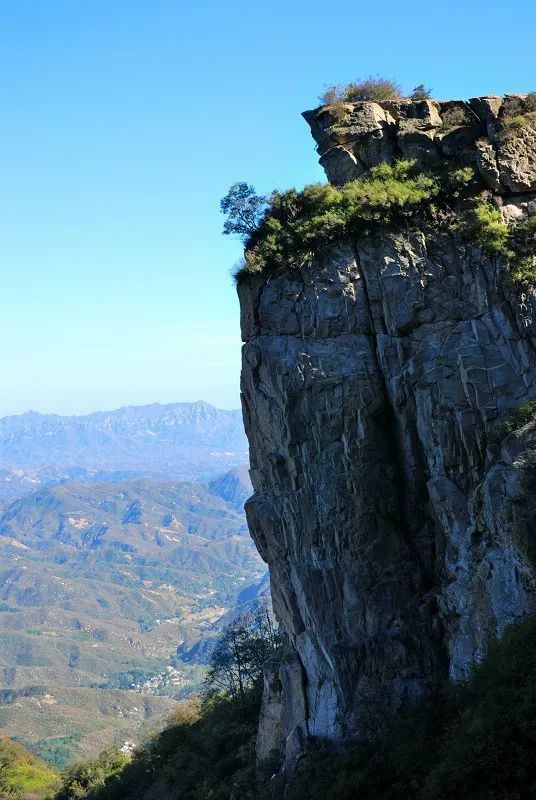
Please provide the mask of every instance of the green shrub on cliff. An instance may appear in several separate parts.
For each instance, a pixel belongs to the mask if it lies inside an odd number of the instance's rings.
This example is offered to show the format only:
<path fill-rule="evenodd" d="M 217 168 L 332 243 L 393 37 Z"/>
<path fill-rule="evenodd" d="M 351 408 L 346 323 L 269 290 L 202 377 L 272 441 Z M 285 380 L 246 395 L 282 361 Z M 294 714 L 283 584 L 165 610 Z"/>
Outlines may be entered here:
<path fill-rule="evenodd" d="M 471 115 L 469 109 L 464 106 L 458 105 L 454 105 L 441 112 L 441 126 L 439 130 L 443 132 L 454 130 L 456 128 L 471 125 L 474 119 Z"/>
<path fill-rule="evenodd" d="M 366 101 L 377 102 L 399 101 L 405 99 L 420 102 L 431 98 L 431 91 L 423 84 L 418 84 L 409 95 L 404 95 L 402 88 L 396 81 L 382 76 L 371 76 L 366 79 L 346 84 L 333 84 L 328 86 L 319 98 L 321 106 L 336 106 L 340 104 Z"/>
<path fill-rule="evenodd" d="M 367 176 L 338 187 L 328 184 L 315 184 L 307 186 L 301 191 L 293 189 L 282 192 L 273 192 L 269 199 L 268 206 L 258 227 L 246 240 L 245 262 L 237 275 L 238 281 L 247 274 L 276 268 L 282 265 L 299 267 L 309 261 L 319 248 L 337 239 L 355 237 L 359 232 L 382 225 L 404 224 L 418 213 L 427 214 L 437 202 L 455 197 L 472 181 L 473 173 L 469 167 L 441 175 L 417 170 L 413 161 L 401 160 L 393 164 L 380 164 L 372 168 Z"/>
<path fill-rule="evenodd" d="M 536 401 L 528 401 L 509 414 L 504 422 L 503 429 L 506 434 L 512 433 L 513 432 L 536 420 Z"/>
<path fill-rule="evenodd" d="M 402 100 L 404 96 L 401 88 L 396 81 L 381 76 L 371 76 L 366 79 L 342 85 L 332 85 L 327 88 L 319 99 L 322 105 L 334 105 L 338 103 L 351 103 L 361 101 L 373 101 L 377 102 Z"/>
<path fill-rule="evenodd" d="M 509 263 L 510 275 L 515 282 L 536 282 L 536 214 L 531 215 L 523 221 L 510 226 L 505 223 L 498 208 L 486 202 L 480 202 L 475 205 L 469 222 L 465 227 L 465 233 L 468 239 L 474 241 L 481 246 L 483 250 L 493 256 L 501 256 Z"/>
<path fill-rule="evenodd" d="M 531 91 L 527 96 L 525 100 L 525 108 L 528 113 L 536 112 L 536 91 Z"/>
<path fill-rule="evenodd" d="M 414 88 L 412 92 L 409 96 L 409 99 L 415 102 L 421 102 L 425 100 L 430 99 L 432 95 L 431 91 L 423 84 L 419 84 Z"/>
<path fill-rule="evenodd" d="M 411 160 L 401 160 L 393 164 L 382 163 L 371 168 L 367 175 L 338 187 L 331 184 L 311 184 L 301 190 L 274 191 L 268 198 L 259 198 L 249 186 L 248 202 L 253 202 L 256 226 L 250 225 L 241 231 L 245 246 L 244 258 L 235 275 L 238 283 L 248 275 L 282 268 L 299 268 L 308 263 L 321 248 L 336 240 L 354 239 L 362 233 L 377 228 L 402 227 L 417 223 L 425 228 L 434 222 L 437 228 L 456 230 L 469 241 L 477 244 L 489 255 L 502 258 L 509 263 L 510 275 L 514 281 L 536 283 L 536 213 L 516 224 L 509 225 L 503 220 L 500 210 L 481 196 L 473 169 L 469 166 L 436 172 L 419 171 Z M 229 233 L 235 221 L 232 216 L 225 224 L 224 232 Z"/>
<path fill-rule="evenodd" d="M 514 280 L 519 282 L 526 281 L 536 283 L 536 214 L 534 214 L 527 219 L 513 228 L 510 235 L 511 247 L 516 255 L 513 263 L 511 273 Z"/>
<path fill-rule="evenodd" d="M 474 207 L 472 224 L 470 226 L 470 234 L 474 241 L 489 253 L 495 255 L 511 256 L 509 244 L 510 238 L 510 230 L 507 224 L 503 220 L 498 208 L 488 203 L 480 203 Z"/>
<path fill-rule="evenodd" d="M 242 238 L 246 238 L 254 232 L 260 223 L 265 209 L 266 199 L 256 194 L 254 187 L 244 182 L 239 182 L 232 185 L 227 194 L 220 202 L 220 211 L 227 216 L 223 230 L 224 234 L 236 234 Z"/>
<path fill-rule="evenodd" d="M 505 142 L 519 134 L 520 131 L 529 128 L 536 129 L 536 92 L 531 92 L 523 99 L 520 97 L 510 97 L 503 106 L 502 125 L 502 129 L 499 135 L 499 140 Z"/>

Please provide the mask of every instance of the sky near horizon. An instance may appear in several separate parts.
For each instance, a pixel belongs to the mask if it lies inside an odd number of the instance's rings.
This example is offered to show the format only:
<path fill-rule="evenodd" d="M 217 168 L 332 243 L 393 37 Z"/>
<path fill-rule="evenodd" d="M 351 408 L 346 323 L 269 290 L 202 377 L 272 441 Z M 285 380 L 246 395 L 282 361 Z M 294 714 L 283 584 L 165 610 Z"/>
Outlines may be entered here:
<path fill-rule="evenodd" d="M 0 5 L 0 99 L 3 121 L 0 131 L 2 187 L 0 195 L 0 236 L 2 261 L 0 362 L 2 370 L 0 416 L 29 410 L 73 414 L 133 404 L 203 400 L 225 408 L 239 407 L 239 311 L 230 270 L 241 254 L 240 243 L 222 235 L 219 201 L 233 181 L 247 180 L 260 192 L 324 179 L 301 111 L 315 106 L 323 86 L 379 73 L 397 79 L 407 91 L 423 81 L 438 98 L 536 90 L 536 3 L 524 0 L 510 6 L 495 0 L 453 0 L 439 6 L 422 1 L 345 4 L 338 7 L 311 0 L 256 2 L 241 0 L 184 2 L 159 0 L 5 0 Z"/>

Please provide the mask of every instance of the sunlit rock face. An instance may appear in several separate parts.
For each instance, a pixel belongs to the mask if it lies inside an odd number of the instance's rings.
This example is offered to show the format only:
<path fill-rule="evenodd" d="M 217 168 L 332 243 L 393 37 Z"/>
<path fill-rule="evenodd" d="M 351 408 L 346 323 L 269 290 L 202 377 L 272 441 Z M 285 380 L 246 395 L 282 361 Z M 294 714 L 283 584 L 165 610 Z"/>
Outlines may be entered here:
<path fill-rule="evenodd" d="M 521 118 L 527 111 L 525 95 L 508 95 L 503 98 L 495 96 L 474 98 L 468 101 L 441 101 L 427 100 L 416 102 L 406 100 L 377 103 L 367 102 L 329 106 L 303 113 L 316 141 L 321 163 L 330 182 L 340 184 L 362 176 L 372 167 L 383 162 L 391 163 L 400 158 L 410 158 L 424 168 L 436 166 L 446 159 L 454 158 L 460 165 L 474 165 L 487 187 L 496 192 L 536 192 L 536 126 L 513 123 L 512 135 L 504 135 L 503 120 Z"/>
<path fill-rule="evenodd" d="M 509 284 L 501 266 L 455 234 L 379 228 L 353 241 L 339 241 L 321 252 L 309 266 L 249 277 L 239 285 L 244 343 L 242 377 L 244 419 L 249 440 L 254 494 L 246 506 L 251 533 L 270 570 L 275 611 L 289 638 L 281 670 L 268 669 L 259 747 L 263 755 L 282 747 L 292 761 L 311 737 L 338 739 L 374 735 L 391 715 L 405 710 L 444 679 L 463 680 L 493 638 L 536 606 L 536 503 L 531 452 L 536 444 L 532 424 L 506 437 L 501 425 L 511 412 L 536 396 L 535 296 Z M 475 166 L 509 219 L 528 213 L 536 186 L 535 141 L 529 131 L 505 143 L 497 134 L 501 109 L 513 99 L 485 98 L 463 103 L 363 103 L 351 105 L 346 121 L 334 133 L 329 109 L 306 113 L 329 178 L 337 183 L 357 177 L 378 162 L 411 156 L 425 166 L 450 158 Z M 461 105 L 468 113 L 467 129 L 445 130 L 442 120 L 446 110 Z"/>

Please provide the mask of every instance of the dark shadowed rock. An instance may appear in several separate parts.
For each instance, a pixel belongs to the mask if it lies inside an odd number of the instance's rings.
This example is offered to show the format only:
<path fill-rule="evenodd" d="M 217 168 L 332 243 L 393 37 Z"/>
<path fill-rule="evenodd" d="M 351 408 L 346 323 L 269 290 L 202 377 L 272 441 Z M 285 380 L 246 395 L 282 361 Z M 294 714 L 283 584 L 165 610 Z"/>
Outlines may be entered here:
<path fill-rule="evenodd" d="M 536 607 L 536 502 L 525 467 L 536 444 L 531 425 L 506 440 L 500 430 L 506 416 L 536 396 L 535 295 L 531 290 L 513 290 L 500 263 L 454 233 L 378 228 L 350 241 L 339 241 L 319 253 L 308 266 L 249 277 L 239 286 L 243 340 L 242 384 L 244 419 L 250 444 L 253 496 L 246 504 L 249 526 L 261 554 L 270 567 L 274 608 L 288 635 L 289 647 L 279 673 L 267 672 L 259 748 L 264 754 L 281 745 L 290 760 L 297 757 L 309 737 L 337 739 L 375 735 L 388 716 L 410 707 L 445 679 L 462 680 L 482 657 L 490 641 Z M 483 97 L 471 101 L 350 105 L 342 121 L 325 108 L 306 114 L 329 178 L 337 183 L 357 177 L 374 164 L 407 155 L 426 167 L 446 158 L 477 166 L 487 186 L 498 194 L 506 222 L 536 207 L 533 134 L 499 136 L 503 99 Z M 463 121 L 451 129 L 443 123 L 448 119 Z"/>

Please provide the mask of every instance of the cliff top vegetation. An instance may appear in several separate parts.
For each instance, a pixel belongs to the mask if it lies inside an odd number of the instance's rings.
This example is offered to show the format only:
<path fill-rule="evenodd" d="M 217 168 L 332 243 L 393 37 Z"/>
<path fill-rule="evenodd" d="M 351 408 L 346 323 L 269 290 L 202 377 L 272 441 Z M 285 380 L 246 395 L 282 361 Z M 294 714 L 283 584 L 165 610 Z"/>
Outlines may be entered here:
<path fill-rule="evenodd" d="M 402 88 L 397 81 L 383 76 L 369 76 L 368 78 L 345 84 L 334 84 L 327 86 L 319 99 L 322 106 L 363 101 L 373 101 L 377 102 L 388 101 L 396 101 L 407 99 L 418 101 L 430 98 L 431 92 L 422 84 L 417 85 L 409 95 L 404 95 Z"/>
<path fill-rule="evenodd" d="M 442 213 L 449 212 L 451 227 L 454 207 L 464 201 L 464 214 L 458 218 L 457 228 L 493 256 L 501 256 L 512 262 L 511 274 L 515 280 L 532 280 L 536 275 L 536 215 L 512 228 L 503 221 L 499 210 L 481 195 L 474 171 L 469 167 L 428 171 L 419 170 L 412 160 L 401 160 L 393 164 L 380 164 L 372 168 L 366 176 L 337 187 L 330 184 L 312 184 L 299 191 L 292 189 L 282 192 L 275 191 L 267 198 L 256 195 L 254 189 L 246 184 L 235 184 L 222 202 L 222 210 L 229 215 L 223 231 L 240 235 L 245 243 L 244 260 L 235 274 L 237 283 L 252 274 L 284 268 L 300 268 L 310 261 L 318 250 L 336 240 L 353 239 L 361 233 L 377 227 L 406 226 L 417 218 L 422 225 L 433 220 L 440 221 Z"/>

